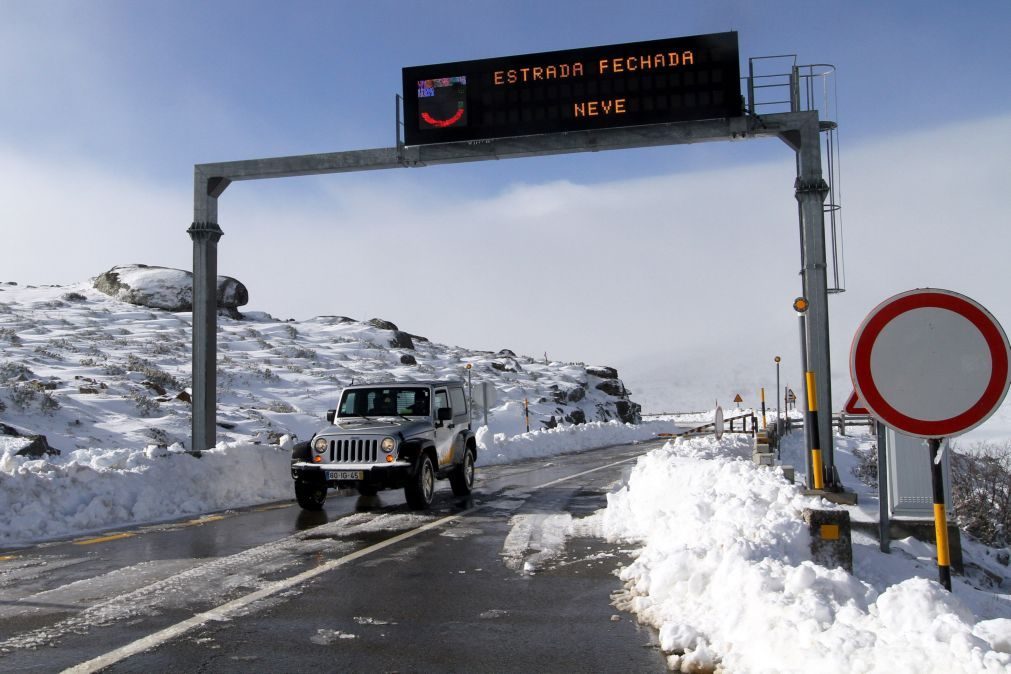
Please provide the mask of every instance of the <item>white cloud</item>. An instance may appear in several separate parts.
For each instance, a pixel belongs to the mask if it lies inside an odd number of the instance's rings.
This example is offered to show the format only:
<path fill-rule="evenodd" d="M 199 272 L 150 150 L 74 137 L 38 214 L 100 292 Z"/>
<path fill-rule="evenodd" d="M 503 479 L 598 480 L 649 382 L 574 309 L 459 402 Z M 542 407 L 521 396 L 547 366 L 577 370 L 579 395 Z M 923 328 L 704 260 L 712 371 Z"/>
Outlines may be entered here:
<path fill-rule="evenodd" d="M 503 163 L 504 190 L 490 198 L 472 198 L 452 184 L 413 180 L 414 172 L 382 172 L 350 180 L 331 175 L 317 188 L 294 192 L 286 182 L 232 185 L 222 198 L 219 270 L 248 284 L 253 307 L 284 317 L 332 314 L 391 319 L 406 330 L 448 343 L 618 365 L 630 388 L 648 393 L 655 379 L 681 382 L 665 399 L 675 406 L 757 392 L 758 386 L 774 387 L 773 355 L 783 355 L 784 380 L 799 382 L 797 325 L 790 303 L 800 293 L 798 224 L 793 189 L 793 158 L 783 145 L 781 162 L 581 186 L 576 156 L 571 181 L 539 185 L 520 184 L 524 162 Z M 1005 198 L 1006 158 L 1011 152 L 1011 115 L 906 135 L 859 147 L 841 146 L 848 292 L 831 299 L 834 373 L 837 401 L 848 393 L 847 357 L 851 335 L 868 310 L 890 295 L 917 286 L 947 287 L 972 296 L 1011 326 L 1011 301 L 1005 268 L 1011 241 Z M 117 264 L 136 262 L 189 267 L 189 183 L 170 189 L 92 168 L 49 164 L 7 151 L 0 154 L 0 217 L 4 230 L 4 279 L 42 283 L 83 280 Z M 634 151 L 608 154 L 613 162 L 635 162 Z"/>
<path fill-rule="evenodd" d="M 37 160 L 11 151 L 0 150 L 0 215 L 2 262 L 0 278 L 23 283 L 71 283 L 85 280 L 119 264 L 135 262 L 190 267 L 192 254 L 185 231 L 191 220 L 192 208 L 188 191 L 166 189 L 141 181 L 82 164 L 62 164 L 47 160 Z"/>

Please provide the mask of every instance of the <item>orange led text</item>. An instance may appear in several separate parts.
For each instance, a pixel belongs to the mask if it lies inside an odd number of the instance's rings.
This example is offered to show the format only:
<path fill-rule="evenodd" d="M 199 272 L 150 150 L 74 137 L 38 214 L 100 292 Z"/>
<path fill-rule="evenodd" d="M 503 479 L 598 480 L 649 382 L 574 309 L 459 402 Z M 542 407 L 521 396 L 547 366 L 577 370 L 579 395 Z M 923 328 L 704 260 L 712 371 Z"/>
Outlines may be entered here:
<path fill-rule="evenodd" d="M 626 98 L 618 99 L 598 100 L 574 103 L 574 117 L 592 117 L 605 115 L 622 114 L 626 114 Z"/>
<path fill-rule="evenodd" d="M 598 64 L 599 74 L 633 72 L 652 69 L 669 68 L 694 64 L 694 55 L 692 51 L 687 50 L 682 52 L 671 52 L 605 59 L 601 59 Z"/>

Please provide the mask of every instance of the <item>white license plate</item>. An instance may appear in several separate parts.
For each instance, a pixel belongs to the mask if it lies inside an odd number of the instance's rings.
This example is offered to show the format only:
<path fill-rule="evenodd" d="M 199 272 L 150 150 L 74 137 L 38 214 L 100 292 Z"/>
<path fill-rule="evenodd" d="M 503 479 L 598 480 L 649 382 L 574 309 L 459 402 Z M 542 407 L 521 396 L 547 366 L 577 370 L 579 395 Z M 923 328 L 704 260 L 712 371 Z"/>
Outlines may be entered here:
<path fill-rule="evenodd" d="M 352 471 L 326 470 L 326 479 L 329 481 L 356 480 L 361 480 L 365 477 L 363 471 Z"/>

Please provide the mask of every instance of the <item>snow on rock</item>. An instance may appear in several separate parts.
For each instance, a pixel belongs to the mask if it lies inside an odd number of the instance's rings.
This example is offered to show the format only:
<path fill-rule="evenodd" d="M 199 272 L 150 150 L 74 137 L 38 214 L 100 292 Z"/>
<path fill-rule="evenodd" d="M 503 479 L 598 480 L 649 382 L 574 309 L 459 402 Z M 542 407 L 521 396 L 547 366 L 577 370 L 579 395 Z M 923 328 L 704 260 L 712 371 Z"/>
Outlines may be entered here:
<path fill-rule="evenodd" d="M 189 271 L 139 264 L 114 267 L 96 278 L 94 284 L 96 289 L 112 297 L 131 304 L 177 312 L 192 310 L 193 276 Z M 217 298 L 218 306 L 225 309 L 235 309 L 248 303 L 248 291 L 242 283 L 231 277 L 217 276 Z"/>
<path fill-rule="evenodd" d="M 993 620 L 977 624 L 973 612 L 934 581 L 912 577 L 892 585 L 879 594 L 873 587 L 840 569 L 823 568 L 810 560 L 808 534 L 800 516 L 805 507 L 833 507 L 803 494 L 776 471 L 759 468 L 739 457 L 746 442 L 735 439 L 697 438 L 672 442 L 640 459 L 624 488 L 609 496 L 601 527 L 609 539 L 640 542 L 643 546 L 636 560 L 620 573 L 628 588 L 617 604 L 659 630 L 662 649 L 673 654 L 668 664 L 683 671 L 711 671 L 717 661 L 729 672 L 1011 672 L 1011 655 L 1006 654 L 1011 621 Z"/>
<path fill-rule="evenodd" d="M 162 521 L 217 510 L 291 498 L 290 453 L 275 446 L 224 444 L 195 457 L 177 448 L 162 449 L 152 446 L 143 449 L 77 450 L 65 456 L 34 460 L 18 456 L 9 448 L 0 455 L 0 545 L 35 539 L 72 535 L 129 523 Z"/>

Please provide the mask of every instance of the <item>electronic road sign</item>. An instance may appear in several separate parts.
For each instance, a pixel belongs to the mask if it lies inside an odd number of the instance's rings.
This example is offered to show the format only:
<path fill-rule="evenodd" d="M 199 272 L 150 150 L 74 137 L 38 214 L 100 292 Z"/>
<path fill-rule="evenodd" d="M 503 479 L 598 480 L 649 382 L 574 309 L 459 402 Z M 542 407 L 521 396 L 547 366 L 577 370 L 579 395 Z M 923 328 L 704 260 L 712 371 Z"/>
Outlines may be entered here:
<path fill-rule="evenodd" d="M 405 143 L 411 145 L 474 140 L 731 117 L 743 115 L 737 32 L 713 34 L 403 68 L 403 87 Z"/>

